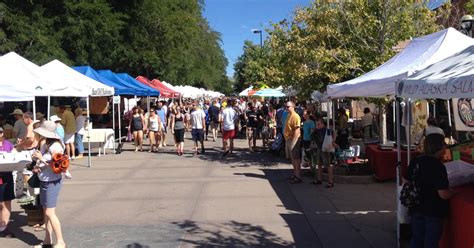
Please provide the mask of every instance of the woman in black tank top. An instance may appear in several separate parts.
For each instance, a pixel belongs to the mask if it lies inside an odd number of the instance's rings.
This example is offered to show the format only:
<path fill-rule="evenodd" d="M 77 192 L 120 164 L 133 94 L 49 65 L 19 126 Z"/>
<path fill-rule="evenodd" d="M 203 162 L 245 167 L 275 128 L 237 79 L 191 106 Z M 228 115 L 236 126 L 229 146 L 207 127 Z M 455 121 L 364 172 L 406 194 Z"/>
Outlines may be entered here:
<path fill-rule="evenodd" d="M 180 156 L 183 155 L 184 151 L 184 143 L 185 123 L 185 119 L 186 119 L 185 115 L 181 113 L 181 108 L 182 107 L 178 106 L 174 109 L 172 116 L 171 117 L 171 129 L 174 136 L 177 149 L 177 153 L 179 157 Z"/>
<path fill-rule="evenodd" d="M 133 114 L 129 124 L 129 131 L 130 129 L 132 133 L 133 131 L 133 135 L 135 146 L 135 152 L 139 151 L 138 150 L 138 147 L 140 147 L 140 151 L 143 151 L 142 145 L 143 143 L 143 138 L 144 130 L 146 130 L 145 119 L 142 113 L 142 110 L 138 107 L 134 107 L 132 111 L 133 111 Z"/>

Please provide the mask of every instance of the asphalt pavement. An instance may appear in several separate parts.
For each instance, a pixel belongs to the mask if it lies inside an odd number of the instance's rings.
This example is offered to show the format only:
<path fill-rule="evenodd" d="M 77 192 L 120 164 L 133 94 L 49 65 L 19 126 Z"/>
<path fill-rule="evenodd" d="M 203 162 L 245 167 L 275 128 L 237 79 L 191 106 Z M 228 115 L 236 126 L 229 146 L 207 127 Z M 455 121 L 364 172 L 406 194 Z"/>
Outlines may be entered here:
<path fill-rule="evenodd" d="M 301 184 L 291 185 L 287 179 L 291 174 L 291 166 L 285 159 L 276 157 L 266 151 L 248 152 L 245 140 L 236 140 L 236 153 L 222 157 L 221 139 L 216 142 L 206 141 L 207 152 L 194 157 L 191 150 L 191 141 L 186 140 L 186 153 L 181 158 L 174 153 L 174 145 L 161 148 L 159 153 L 134 152 L 130 143 L 125 144 L 123 154 L 94 156 L 91 168 L 86 167 L 86 159 L 74 161 L 71 170 L 74 179 L 65 180 L 59 199 L 57 211 L 68 247 L 125 247 L 130 248 L 153 247 L 367 247 L 396 247 L 396 204 L 394 183 L 353 184 L 336 184 L 332 190 L 310 184 L 312 178 L 306 177 Z M 17 239 L 0 239 L 0 247 L 28 247 L 41 242 L 44 233 L 35 231 L 27 225 L 25 212 L 14 202 L 11 227 Z"/>

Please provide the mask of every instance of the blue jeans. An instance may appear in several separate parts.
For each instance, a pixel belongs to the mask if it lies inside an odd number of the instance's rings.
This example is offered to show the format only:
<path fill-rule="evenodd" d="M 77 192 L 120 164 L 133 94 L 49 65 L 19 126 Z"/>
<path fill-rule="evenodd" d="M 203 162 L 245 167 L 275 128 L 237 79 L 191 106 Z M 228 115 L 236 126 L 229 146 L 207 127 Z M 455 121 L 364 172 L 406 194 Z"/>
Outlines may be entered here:
<path fill-rule="evenodd" d="M 83 135 L 76 133 L 75 136 L 75 145 L 78 151 L 78 154 L 83 154 L 84 152 L 84 147 L 82 137 L 83 139 Z"/>
<path fill-rule="evenodd" d="M 439 243 L 443 230 L 443 218 L 425 216 L 420 214 L 413 214 L 411 218 L 412 232 L 412 238 L 410 244 L 410 248 L 435 248 L 439 247 Z"/>

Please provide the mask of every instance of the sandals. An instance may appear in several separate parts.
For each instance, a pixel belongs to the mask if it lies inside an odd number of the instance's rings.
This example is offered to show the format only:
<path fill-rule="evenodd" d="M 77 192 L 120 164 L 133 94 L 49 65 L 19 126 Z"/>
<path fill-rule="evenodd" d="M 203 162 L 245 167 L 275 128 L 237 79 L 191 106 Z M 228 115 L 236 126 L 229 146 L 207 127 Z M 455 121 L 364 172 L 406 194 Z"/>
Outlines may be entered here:
<path fill-rule="evenodd" d="M 329 183 L 324 187 L 327 188 L 333 188 L 334 187 L 334 183 Z"/>
<path fill-rule="evenodd" d="M 38 232 L 45 231 L 45 227 L 42 225 L 37 224 L 33 226 L 33 230 L 36 232 Z"/>
<path fill-rule="evenodd" d="M 292 184 L 297 184 L 302 183 L 302 182 L 301 178 L 295 177 L 289 182 Z"/>

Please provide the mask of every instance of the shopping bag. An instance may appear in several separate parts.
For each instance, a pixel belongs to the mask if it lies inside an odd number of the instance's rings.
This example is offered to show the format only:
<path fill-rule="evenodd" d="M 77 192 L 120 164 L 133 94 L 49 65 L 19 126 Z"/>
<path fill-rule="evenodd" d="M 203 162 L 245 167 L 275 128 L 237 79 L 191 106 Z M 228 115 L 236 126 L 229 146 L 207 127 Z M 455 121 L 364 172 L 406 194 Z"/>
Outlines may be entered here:
<path fill-rule="evenodd" d="M 130 130 L 128 130 L 127 135 L 127 139 L 126 140 L 127 142 L 131 142 L 132 140 L 132 135 Z"/>
<path fill-rule="evenodd" d="M 322 151 L 325 152 L 335 152 L 335 148 L 333 144 L 333 139 L 332 135 L 331 130 L 327 129 L 322 146 Z"/>

